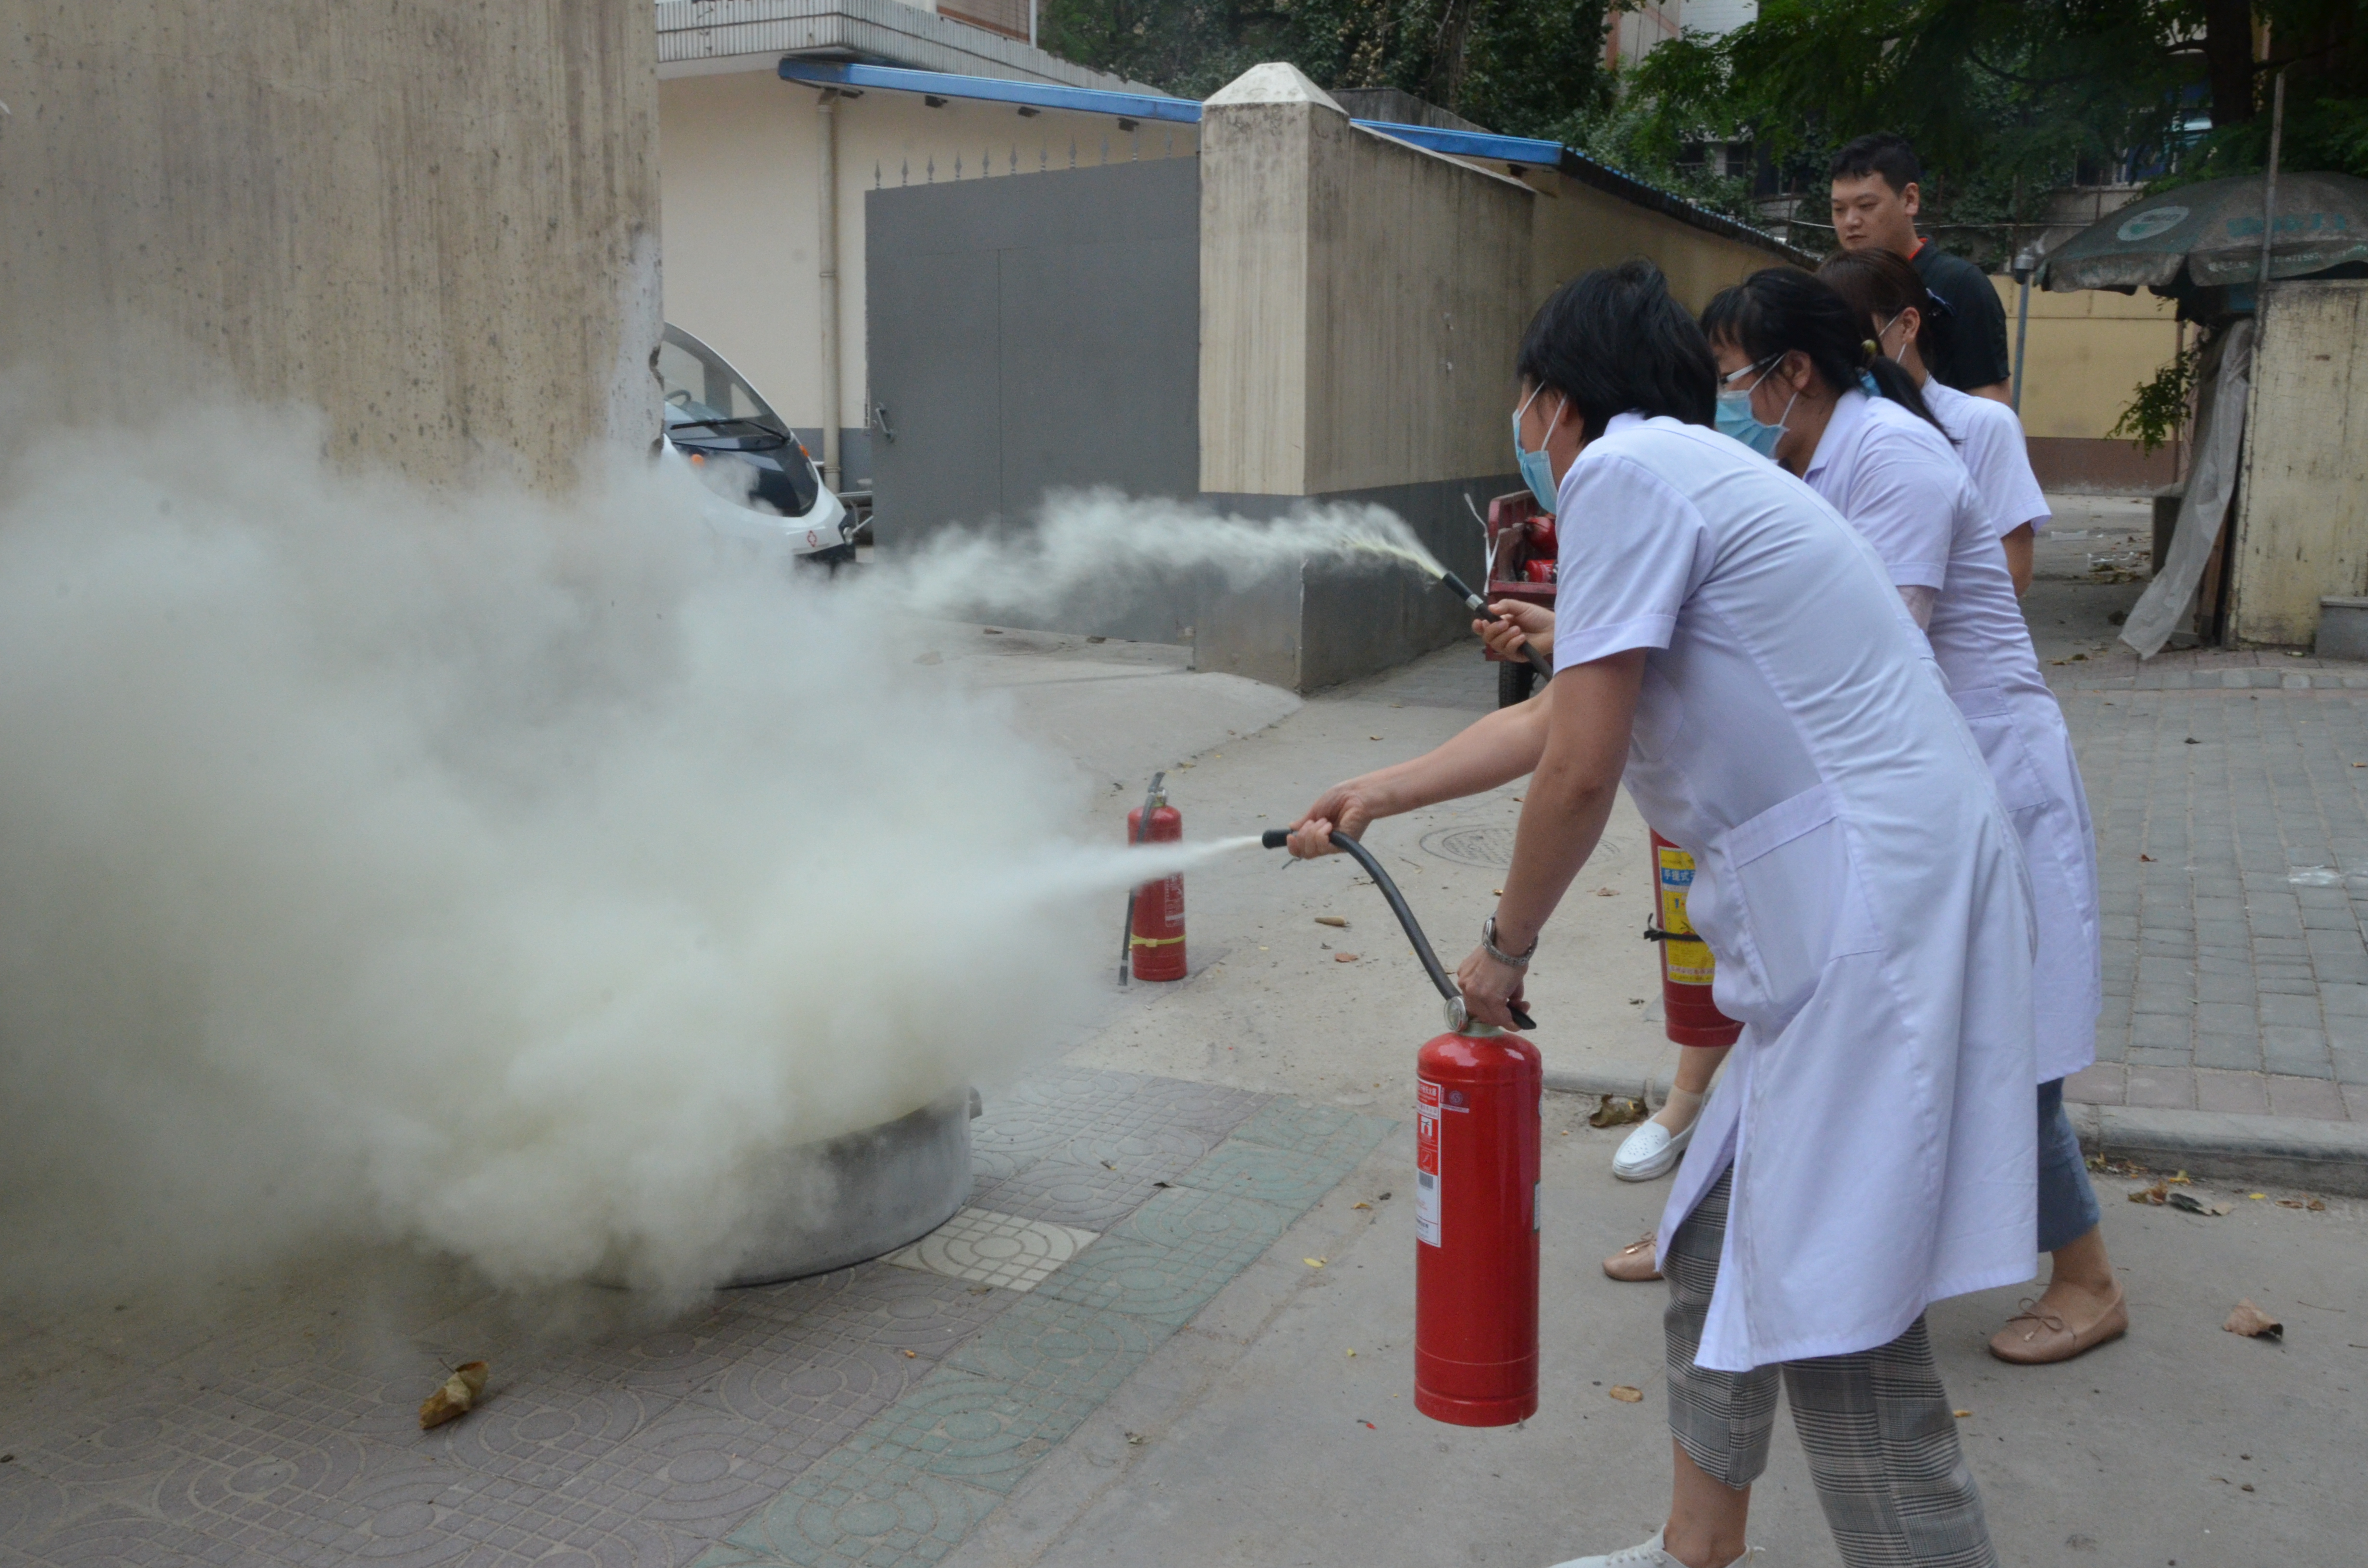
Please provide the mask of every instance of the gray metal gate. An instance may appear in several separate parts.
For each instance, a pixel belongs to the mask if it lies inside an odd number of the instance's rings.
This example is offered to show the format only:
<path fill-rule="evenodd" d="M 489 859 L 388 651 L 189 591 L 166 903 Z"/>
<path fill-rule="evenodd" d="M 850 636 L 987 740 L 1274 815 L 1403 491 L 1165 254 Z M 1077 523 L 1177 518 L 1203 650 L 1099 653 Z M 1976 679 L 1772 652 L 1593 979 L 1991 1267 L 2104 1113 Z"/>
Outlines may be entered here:
<path fill-rule="evenodd" d="M 890 552 L 951 523 L 984 524 L 1030 515 L 1049 489 L 1110 484 L 1132 494 L 1195 495 L 1198 486 L 1199 189 L 1197 158 L 1180 157 L 877 190 L 866 193 L 868 363 L 872 415 L 875 538 Z"/>

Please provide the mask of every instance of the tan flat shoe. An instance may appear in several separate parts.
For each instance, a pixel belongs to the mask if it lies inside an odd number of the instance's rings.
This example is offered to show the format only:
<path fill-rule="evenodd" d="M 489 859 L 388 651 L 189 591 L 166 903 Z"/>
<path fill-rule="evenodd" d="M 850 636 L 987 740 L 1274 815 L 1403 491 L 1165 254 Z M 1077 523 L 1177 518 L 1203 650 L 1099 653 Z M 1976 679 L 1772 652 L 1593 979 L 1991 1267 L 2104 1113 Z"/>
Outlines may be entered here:
<path fill-rule="evenodd" d="M 1638 1241 L 1622 1249 L 1604 1261 L 1603 1271 L 1613 1279 L 1624 1282 L 1646 1282 L 1663 1278 L 1656 1262 L 1655 1234 L 1648 1233 Z"/>
<path fill-rule="evenodd" d="M 2117 1285 L 2114 1300 L 2094 1323 L 2076 1332 L 2058 1313 L 2039 1312 L 2035 1300 L 2025 1299 L 2021 1309 L 1989 1342 L 1990 1352 L 2001 1360 L 2019 1365 L 2039 1365 L 2068 1360 L 2126 1333 L 2129 1324 L 2124 1295 Z"/>

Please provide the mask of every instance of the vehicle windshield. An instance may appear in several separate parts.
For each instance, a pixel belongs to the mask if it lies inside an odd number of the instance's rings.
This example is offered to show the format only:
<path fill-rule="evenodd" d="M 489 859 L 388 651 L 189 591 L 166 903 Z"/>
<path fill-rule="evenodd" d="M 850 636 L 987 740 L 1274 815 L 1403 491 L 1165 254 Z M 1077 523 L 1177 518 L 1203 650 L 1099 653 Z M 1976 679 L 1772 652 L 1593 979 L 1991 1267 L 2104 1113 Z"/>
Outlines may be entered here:
<path fill-rule="evenodd" d="M 666 422 L 669 429 L 701 426 L 725 431 L 757 425 L 775 434 L 786 435 L 786 426 L 747 382 L 703 342 L 670 324 L 665 328 L 656 363 L 664 392 Z"/>

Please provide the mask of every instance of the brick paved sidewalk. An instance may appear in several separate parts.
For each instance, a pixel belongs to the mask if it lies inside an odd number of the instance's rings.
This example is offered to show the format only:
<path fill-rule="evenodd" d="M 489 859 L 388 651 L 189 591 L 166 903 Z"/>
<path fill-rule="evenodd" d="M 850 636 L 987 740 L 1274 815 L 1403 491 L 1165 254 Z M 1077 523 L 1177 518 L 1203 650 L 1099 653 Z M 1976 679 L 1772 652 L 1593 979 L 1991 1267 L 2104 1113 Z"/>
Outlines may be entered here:
<path fill-rule="evenodd" d="M 2049 665 L 2070 725 L 2098 828 L 2106 994 L 2096 1064 L 2068 1086 L 2069 1096 L 2091 1103 L 2368 1121 L 2368 952 L 2361 920 L 2368 906 L 2368 668 L 2268 652 L 2169 651 L 2143 665 L 2117 643 L 2112 652 Z"/>

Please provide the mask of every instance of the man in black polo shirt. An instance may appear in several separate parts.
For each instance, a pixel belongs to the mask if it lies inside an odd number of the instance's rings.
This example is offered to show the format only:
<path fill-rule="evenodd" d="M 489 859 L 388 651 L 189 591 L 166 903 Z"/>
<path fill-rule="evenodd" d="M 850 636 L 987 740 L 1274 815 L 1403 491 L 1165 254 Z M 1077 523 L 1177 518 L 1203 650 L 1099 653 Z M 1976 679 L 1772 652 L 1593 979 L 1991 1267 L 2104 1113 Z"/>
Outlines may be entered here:
<path fill-rule="evenodd" d="M 1972 394 L 2009 402 L 2010 366 L 2004 311 L 1991 281 L 1975 265 L 1916 234 L 1915 222 L 1920 208 L 1920 165 L 1910 144 L 1899 136 L 1879 133 L 1857 138 L 1840 150 L 1830 165 L 1832 214 L 1839 245 L 1845 250 L 1890 249 L 1911 262 L 1947 311 L 1931 312 L 1927 327 L 1926 368 L 1944 384 Z"/>

